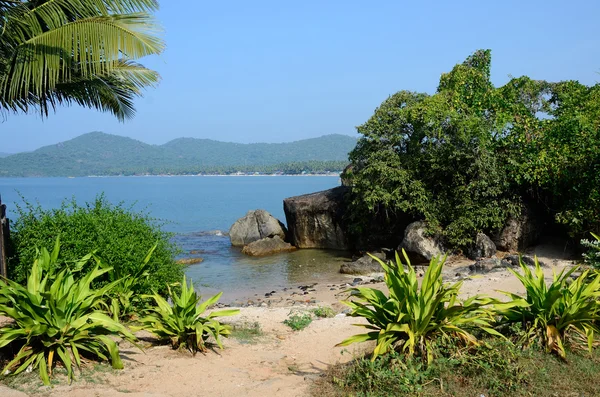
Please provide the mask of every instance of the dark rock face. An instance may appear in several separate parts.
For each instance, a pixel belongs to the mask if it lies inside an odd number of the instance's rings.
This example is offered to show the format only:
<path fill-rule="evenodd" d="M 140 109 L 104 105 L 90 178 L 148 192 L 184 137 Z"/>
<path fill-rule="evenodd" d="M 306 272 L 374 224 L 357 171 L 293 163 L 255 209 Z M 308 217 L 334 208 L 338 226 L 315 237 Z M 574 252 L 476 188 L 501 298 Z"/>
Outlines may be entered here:
<path fill-rule="evenodd" d="M 495 257 L 491 258 L 482 258 L 478 260 L 473 264 L 469 266 L 470 272 L 475 273 L 486 273 L 498 269 L 502 268 L 507 267 L 508 264 Z"/>
<path fill-rule="evenodd" d="M 468 250 L 467 255 L 470 259 L 489 258 L 496 254 L 496 246 L 492 240 L 486 235 L 482 233 L 477 233 L 476 240 L 474 246 Z"/>
<path fill-rule="evenodd" d="M 347 274 L 366 274 L 383 272 L 383 269 L 379 263 L 374 259 L 368 255 L 366 255 L 352 262 L 346 263 L 343 264 L 340 269 L 340 273 Z M 380 253 L 376 252 L 371 254 L 384 261 L 386 260 L 386 256 L 384 253 Z"/>
<path fill-rule="evenodd" d="M 295 250 L 297 248 L 290 244 L 285 242 L 278 236 L 274 236 L 261 239 L 253 242 L 247 245 L 242 249 L 242 253 L 251 256 L 264 256 L 282 252 L 287 252 Z"/>
<path fill-rule="evenodd" d="M 492 238 L 497 248 L 504 251 L 521 251 L 537 243 L 539 239 L 544 223 L 539 212 L 534 210 L 531 205 L 525 205 L 521 214 L 519 217 L 509 217 L 505 225 L 499 233 Z"/>
<path fill-rule="evenodd" d="M 244 217 L 237 220 L 231 227 L 229 234 L 232 246 L 244 246 L 258 240 L 270 237 L 278 236 L 285 241 L 287 232 L 285 226 L 278 220 L 266 211 L 260 210 L 249 211 Z"/>
<path fill-rule="evenodd" d="M 347 250 L 349 246 L 343 218 L 346 208 L 344 197 L 348 191 L 348 187 L 341 186 L 332 189 L 310 194 L 288 198 L 284 200 L 284 209 L 289 230 L 290 242 L 298 248 L 313 248 L 343 250 Z"/>
<path fill-rule="evenodd" d="M 443 248 L 440 242 L 434 238 L 425 236 L 426 228 L 426 223 L 422 221 L 417 221 L 408 225 L 404 233 L 404 238 L 399 247 L 399 251 L 402 249 L 406 250 L 411 260 L 417 263 L 428 262 L 434 257 L 443 255 Z"/>

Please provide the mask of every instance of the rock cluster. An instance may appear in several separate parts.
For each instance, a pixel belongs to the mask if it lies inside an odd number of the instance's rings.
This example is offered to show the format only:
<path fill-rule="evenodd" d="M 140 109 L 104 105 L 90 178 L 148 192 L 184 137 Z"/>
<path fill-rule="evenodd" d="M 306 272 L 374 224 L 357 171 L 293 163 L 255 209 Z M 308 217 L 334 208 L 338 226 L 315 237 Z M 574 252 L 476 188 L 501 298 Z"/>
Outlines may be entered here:
<path fill-rule="evenodd" d="M 294 251 L 297 248 L 285 241 L 287 236 L 287 231 L 284 225 L 265 210 L 258 209 L 258 210 L 249 211 L 244 217 L 237 220 L 230 229 L 229 235 L 232 246 L 243 247 L 242 253 L 252 256 L 264 256 L 282 252 Z"/>

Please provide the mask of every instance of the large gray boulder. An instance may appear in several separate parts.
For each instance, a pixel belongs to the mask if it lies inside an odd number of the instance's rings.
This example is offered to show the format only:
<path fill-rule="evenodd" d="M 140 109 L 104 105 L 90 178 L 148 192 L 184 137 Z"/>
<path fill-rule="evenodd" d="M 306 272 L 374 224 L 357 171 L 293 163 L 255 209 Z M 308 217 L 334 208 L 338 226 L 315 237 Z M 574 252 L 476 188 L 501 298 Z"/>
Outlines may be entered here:
<path fill-rule="evenodd" d="M 427 224 L 422 221 L 417 221 L 408 225 L 404 233 L 404 238 L 399 247 L 399 250 L 403 249 L 407 251 L 411 260 L 417 263 L 428 262 L 434 257 L 443 255 L 443 248 L 440 242 L 436 238 L 432 237 L 426 236 Z"/>
<path fill-rule="evenodd" d="M 289 230 L 290 242 L 298 248 L 312 248 L 345 250 L 349 248 L 343 220 L 345 205 L 344 197 L 349 188 L 342 186 L 328 190 L 284 199 L 284 209 Z"/>
<path fill-rule="evenodd" d="M 380 263 L 368 255 L 364 255 L 364 256 L 354 261 L 342 264 L 339 272 L 345 274 L 362 275 L 374 273 L 379 273 L 384 271 Z M 376 252 L 371 254 L 384 261 L 387 259 L 385 253 Z"/>
<path fill-rule="evenodd" d="M 247 245 L 242 249 L 242 253 L 251 256 L 264 256 L 282 252 L 287 252 L 295 250 L 297 248 L 290 244 L 285 242 L 278 236 L 274 236 L 255 241 Z"/>
<path fill-rule="evenodd" d="M 467 256 L 471 259 L 485 258 L 489 258 L 496 254 L 496 246 L 492 240 L 486 235 L 482 233 L 478 233 L 474 244 L 467 252 Z"/>
<path fill-rule="evenodd" d="M 509 217 L 500 232 L 492 238 L 497 248 L 504 251 L 521 251 L 537 243 L 543 228 L 543 221 L 538 213 L 530 206 L 525 205 L 519 217 Z"/>
<path fill-rule="evenodd" d="M 245 246 L 255 241 L 270 237 L 278 236 L 285 241 L 287 232 L 284 225 L 265 210 L 258 209 L 258 210 L 249 211 L 244 217 L 237 220 L 231 227 L 229 233 L 231 244 L 234 246 Z"/>

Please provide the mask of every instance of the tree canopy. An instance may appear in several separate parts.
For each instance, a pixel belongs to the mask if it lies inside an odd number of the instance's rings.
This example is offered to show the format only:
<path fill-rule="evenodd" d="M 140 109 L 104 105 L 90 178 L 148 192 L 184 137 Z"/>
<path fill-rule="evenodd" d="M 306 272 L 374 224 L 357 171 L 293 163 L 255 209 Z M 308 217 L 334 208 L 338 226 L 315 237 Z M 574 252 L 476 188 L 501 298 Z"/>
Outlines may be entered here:
<path fill-rule="evenodd" d="M 121 121 L 134 115 L 133 99 L 142 94 L 143 88 L 154 85 L 159 79 L 159 75 L 134 61 L 145 56 L 162 53 L 165 44 L 156 34 L 160 28 L 150 14 L 158 8 L 156 0 L 0 0 L 0 111 L 5 113 L 39 111 L 45 116 L 59 105 L 76 104 L 112 113 Z"/>
<path fill-rule="evenodd" d="M 353 170 L 349 173 L 353 186 L 353 214 L 384 214 L 392 221 L 399 214 L 409 214 L 414 218 L 427 220 L 432 230 L 441 233 L 452 247 L 464 247 L 472 242 L 477 232 L 493 233 L 503 225 L 509 215 L 519 215 L 524 201 L 533 200 L 540 205 L 573 235 L 596 229 L 600 223 L 600 178 L 599 117 L 600 107 L 599 86 L 587 87 L 575 81 L 554 83 L 522 77 L 512 79 L 503 87 L 494 87 L 490 80 L 491 50 L 479 50 L 441 77 L 437 91 L 433 95 L 401 91 L 386 99 L 366 123 L 358 127 L 358 132 L 363 135 L 350 155 Z M 354 224 L 360 228 L 362 219 L 355 215 Z"/>

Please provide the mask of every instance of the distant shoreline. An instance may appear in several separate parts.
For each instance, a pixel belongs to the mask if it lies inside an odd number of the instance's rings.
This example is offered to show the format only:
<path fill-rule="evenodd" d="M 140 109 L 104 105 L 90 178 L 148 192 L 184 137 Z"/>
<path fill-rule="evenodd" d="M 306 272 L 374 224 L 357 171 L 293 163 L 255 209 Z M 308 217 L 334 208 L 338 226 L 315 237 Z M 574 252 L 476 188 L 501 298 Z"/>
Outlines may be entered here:
<path fill-rule="evenodd" d="M 340 177 L 342 173 L 330 173 L 326 174 L 252 174 L 197 174 L 193 175 L 183 174 L 175 174 L 171 175 L 167 174 L 130 175 L 98 175 L 76 176 L 0 176 L 0 179 L 33 178 L 64 178 L 68 179 L 83 178 L 119 178 L 123 177 L 127 178 L 136 177 L 140 178 L 147 177 L 336 177 Z"/>

